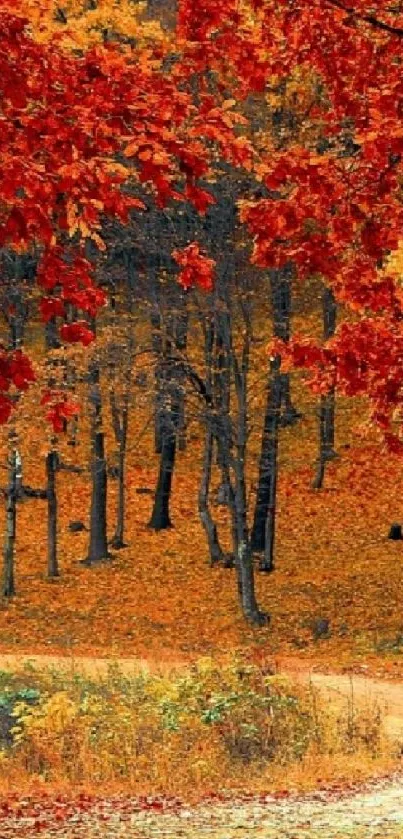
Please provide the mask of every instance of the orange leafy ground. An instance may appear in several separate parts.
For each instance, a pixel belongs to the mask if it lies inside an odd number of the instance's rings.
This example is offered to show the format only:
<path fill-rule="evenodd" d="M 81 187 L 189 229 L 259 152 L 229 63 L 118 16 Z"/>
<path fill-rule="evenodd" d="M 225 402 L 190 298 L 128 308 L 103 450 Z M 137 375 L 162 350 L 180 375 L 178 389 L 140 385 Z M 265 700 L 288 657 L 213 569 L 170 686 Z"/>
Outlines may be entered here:
<path fill-rule="evenodd" d="M 309 488 L 316 451 L 314 405 L 312 398 L 298 388 L 297 403 L 306 413 L 302 424 L 282 433 L 277 544 L 277 570 L 270 576 L 256 574 L 259 603 L 272 614 L 271 626 L 262 630 L 251 629 L 244 623 L 237 606 L 234 570 L 209 567 L 203 534 L 196 513 L 201 443 L 194 440 L 179 460 L 175 476 L 172 511 L 175 529 L 157 534 L 147 529 L 152 497 L 135 493 L 138 486 L 154 487 L 158 458 L 145 453 L 152 448 L 144 444 L 139 455 L 132 451 L 127 477 L 127 537 L 131 544 L 110 563 L 88 569 L 77 564 L 86 554 L 88 534 L 70 534 L 66 527 L 72 519 L 86 519 L 89 506 L 89 485 L 82 476 L 63 475 L 59 478 L 61 579 L 46 581 L 46 504 L 40 501 L 25 501 L 18 508 L 17 597 L 0 608 L 0 652 L 12 651 L 137 656 L 166 660 L 221 653 L 240 648 L 254 649 L 269 657 L 290 654 L 303 658 L 318 658 L 335 666 L 351 665 L 362 660 L 373 669 L 401 672 L 399 652 L 403 625 L 402 606 L 403 546 L 386 538 L 391 521 L 400 519 L 402 507 L 401 464 L 396 456 L 383 456 L 379 445 L 369 438 L 363 441 L 354 429 L 357 409 L 345 402 L 339 406 L 338 448 L 343 456 L 329 467 L 324 491 L 316 492 Z M 314 641 L 311 624 L 319 616 L 330 620 L 331 638 Z M 27 461 L 26 481 L 32 485 L 43 484 L 42 461 L 37 466 L 33 454 Z M 116 486 L 110 482 L 110 521 L 113 526 Z M 352 448 L 342 448 L 348 440 Z"/>

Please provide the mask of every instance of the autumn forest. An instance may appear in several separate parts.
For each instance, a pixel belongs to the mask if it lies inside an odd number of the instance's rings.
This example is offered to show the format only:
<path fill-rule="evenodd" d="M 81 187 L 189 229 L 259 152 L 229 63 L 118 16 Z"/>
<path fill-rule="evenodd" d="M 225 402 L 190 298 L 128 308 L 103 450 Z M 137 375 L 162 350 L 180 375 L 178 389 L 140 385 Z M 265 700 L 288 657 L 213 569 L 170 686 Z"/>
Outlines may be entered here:
<path fill-rule="evenodd" d="M 396 746 L 382 746 L 381 723 L 368 711 L 333 740 L 334 721 L 322 720 L 301 675 L 318 666 L 324 674 L 355 673 L 397 682 L 403 677 L 402 553 L 403 357 L 403 7 L 380 0 L 280 0 L 148 0 L 17 0 L 0 0 L 0 432 L 2 568 L 0 616 L 0 777 L 2 790 L 12 791 L 14 772 L 31 784 L 107 784 L 164 795 L 243 787 L 242 766 L 250 765 L 249 790 L 277 789 L 284 765 L 295 788 L 318 786 L 318 761 L 322 780 L 369 778 L 398 765 Z M 148 662 L 149 675 L 142 688 L 108 677 L 94 707 L 82 698 L 95 695 L 94 684 L 55 682 L 41 670 L 29 677 L 17 668 L 29 656 L 74 662 L 81 659 Z M 130 717 L 132 748 L 122 769 L 120 734 Z M 285 670 L 304 682 L 285 688 L 275 674 Z M 187 682 L 166 673 L 176 667 L 192 673 Z M 12 676 L 1 669 L 8 657 L 14 660 Z M 269 713 L 274 733 L 262 740 Z M 98 766 L 91 736 L 104 760 Z M 180 768 L 172 789 L 172 766 Z M 79 755 L 72 777 L 71 754 Z"/>

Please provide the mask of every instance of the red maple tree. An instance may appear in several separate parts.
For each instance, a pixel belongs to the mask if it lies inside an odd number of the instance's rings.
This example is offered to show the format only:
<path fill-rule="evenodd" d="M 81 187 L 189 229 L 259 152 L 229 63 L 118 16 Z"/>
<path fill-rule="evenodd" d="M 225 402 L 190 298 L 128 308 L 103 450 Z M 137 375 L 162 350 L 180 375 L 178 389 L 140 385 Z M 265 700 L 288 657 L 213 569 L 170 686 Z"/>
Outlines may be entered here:
<path fill-rule="evenodd" d="M 395 276 L 386 270 L 387 256 L 398 246 L 403 217 L 402 184 L 403 131 L 402 127 L 403 85 L 401 70 L 403 37 L 403 11 L 381 0 L 368 4 L 363 0 L 348 3 L 341 0 L 281 0 L 252 0 L 242 8 L 233 0 L 218 5 L 208 0 L 201 6 L 194 0 L 181 0 L 179 19 L 182 36 L 192 44 L 190 54 L 198 70 L 214 68 L 227 85 L 231 82 L 236 95 L 265 91 L 287 81 L 297 69 L 312 73 L 320 82 L 320 93 L 309 112 L 309 121 L 316 126 L 315 142 L 294 143 L 285 150 L 269 147 L 257 171 L 271 197 L 241 203 L 241 216 L 254 240 L 253 262 L 264 268 L 280 268 L 291 259 L 298 269 L 299 280 L 319 274 L 341 303 L 357 315 L 354 322 L 342 323 L 324 349 L 294 339 L 289 350 L 294 363 L 314 367 L 313 386 L 322 390 L 335 384 L 344 393 L 365 393 L 373 402 L 373 418 L 384 427 L 389 445 L 400 446 L 398 438 L 391 433 L 391 422 L 403 395 L 398 379 L 403 350 L 402 293 Z"/>
<path fill-rule="evenodd" d="M 102 250 L 102 219 L 107 215 L 127 222 L 131 208 L 144 209 L 140 190 L 152 189 L 157 205 L 164 206 L 169 200 L 190 200 L 201 214 L 215 200 L 198 182 L 209 175 L 217 151 L 230 162 L 251 166 L 253 153 L 250 143 L 233 129 L 243 118 L 233 110 L 233 102 L 222 102 L 209 95 L 202 95 L 197 108 L 186 81 L 190 71 L 182 61 L 168 74 L 161 66 L 161 48 L 157 43 L 154 56 L 139 56 L 134 49 L 115 44 L 93 48 L 75 57 L 58 49 L 57 41 L 48 45 L 38 44 L 29 35 L 28 22 L 10 11 L 6 2 L 0 8 L 0 245 L 24 250 L 35 244 L 41 251 L 36 280 L 45 293 L 39 308 L 44 322 L 55 316 L 62 319 L 69 304 L 82 311 L 80 321 L 62 325 L 61 336 L 64 342 L 91 343 L 92 333 L 83 316 L 94 316 L 106 297 L 94 284 L 93 267 L 85 256 L 84 243 L 90 236 Z M 210 282 L 196 244 L 187 250 L 183 281 L 205 285 Z M 7 392 L 16 381 L 5 364 L 0 397 L 0 420 L 8 419 L 11 403 Z M 17 363 L 30 371 L 28 358 L 21 353 Z M 52 412 L 61 413 L 55 402 Z"/>

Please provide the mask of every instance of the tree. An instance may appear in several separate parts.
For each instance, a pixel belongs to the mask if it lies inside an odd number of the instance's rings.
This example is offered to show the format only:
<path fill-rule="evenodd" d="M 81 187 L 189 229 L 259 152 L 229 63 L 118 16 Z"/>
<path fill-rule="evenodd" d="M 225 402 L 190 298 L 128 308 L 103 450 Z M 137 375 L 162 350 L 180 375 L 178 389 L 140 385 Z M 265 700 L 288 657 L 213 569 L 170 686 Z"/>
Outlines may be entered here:
<path fill-rule="evenodd" d="M 3 10 L 1 20 L 1 91 L 4 126 L 0 147 L 1 201 L 0 245 L 8 244 L 23 249 L 35 242 L 43 246 L 36 279 L 46 293 L 41 308 L 46 319 L 63 317 L 66 305 L 72 305 L 91 316 L 104 302 L 104 297 L 94 285 L 90 265 L 81 252 L 84 240 L 91 236 L 102 251 L 101 222 L 104 213 L 127 221 L 130 208 L 145 206 L 139 198 L 120 188 L 131 180 L 139 185 L 151 185 L 157 204 L 162 205 L 171 197 L 204 205 L 204 191 L 199 188 L 197 180 L 209 171 L 213 141 L 228 158 L 250 160 L 251 150 L 243 138 L 234 136 L 233 126 L 240 121 L 239 115 L 227 108 L 221 110 L 205 97 L 202 108 L 196 110 L 189 95 L 181 89 L 181 76 L 187 72 L 182 66 L 169 76 L 153 65 L 153 58 L 146 52 L 118 45 L 88 49 L 83 55 L 69 55 L 57 49 L 55 43 L 38 44 L 26 34 L 27 22 Z M 91 333 L 84 320 L 63 326 L 63 340 L 86 343 L 91 340 Z M 2 413 L 8 413 L 11 406 L 4 392 L 2 399 Z M 124 155 L 125 164 L 116 162 L 118 152 Z M 53 415 L 55 422 L 59 409 L 55 406 Z"/>
<path fill-rule="evenodd" d="M 213 261 L 204 255 L 194 244 L 182 251 L 173 253 L 182 269 L 177 280 L 189 289 L 201 284 L 201 277 L 206 291 L 211 293 L 202 299 L 201 318 L 205 340 L 205 374 L 200 374 L 193 364 L 175 354 L 171 360 L 182 367 L 190 384 L 201 400 L 202 408 L 201 416 L 205 429 L 204 471 L 199 498 L 199 509 L 206 532 L 212 563 L 225 559 L 227 566 L 235 566 L 238 592 L 241 609 L 247 620 L 258 626 L 268 623 L 270 617 L 260 609 L 256 600 L 252 550 L 248 517 L 248 477 L 247 473 L 249 425 L 248 383 L 250 371 L 250 352 L 253 339 L 252 312 L 254 296 L 246 278 L 241 275 L 238 287 L 236 277 L 228 278 L 216 271 L 213 287 Z M 233 563 L 224 557 L 218 538 L 218 532 L 211 515 L 208 500 L 211 473 L 213 440 L 217 450 L 217 460 L 228 495 L 233 549 Z M 225 369 L 219 362 L 224 357 Z"/>
<path fill-rule="evenodd" d="M 35 280 L 44 293 L 40 306 L 49 342 L 53 347 L 60 339 L 65 344 L 81 343 L 85 348 L 93 341 L 96 313 L 105 303 L 105 295 L 95 284 L 93 266 L 87 256 L 86 243 L 91 239 L 101 255 L 105 247 L 102 237 L 103 218 L 108 215 L 127 222 L 132 208 L 146 208 L 138 193 L 151 191 L 157 206 L 164 206 L 169 199 L 190 201 L 203 212 L 210 197 L 197 183 L 201 176 L 208 175 L 217 150 L 231 161 L 251 162 L 252 150 L 245 138 L 236 136 L 233 127 L 242 121 L 237 113 L 206 96 L 198 109 L 183 86 L 188 70 L 181 64 L 169 76 L 163 67 L 164 49 L 159 38 L 151 50 L 125 43 L 67 51 L 56 34 L 45 30 L 42 44 L 29 35 L 29 21 L 12 13 L 5 3 L 0 13 L 0 96 L 3 127 L 0 144 L 0 244 L 22 252 L 32 247 L 39 256 Z M 89 562 L 106 556 L 106 464 L 100 414 L 97 370 L 92 366 L 93 442 L 93 487 Z M 0 400 L 0 421 L 7 422 L 15 401 L 12 389 L 24 389 L 33 378 L 32 366 L 18 346 L 4 351 Z M 42 401 L 54 432 L 61 433 L 77 410 L 69 395 L 67 379 L 61 388 L 48 385 Z M 56 569 L 55 537 L 56 505 L 53 460 L 48 460 L 48 479 L 51 519 L 49 568 Z M 6 568 L 10 568 L 15 537 L 14 492 L 9 489 L 9 541 L 5 553 Z M 15 485 L 15 457 L 10 465 L 11 487 Z M 8 588 L 14 588 L 10 571 Z M 38 35 L 34 22 L 30 30 Z"/>
<path fill-rule="evenodd" d="M 338 300 L 365 318 L 367 311 L 389 313 L 382 321 L 382 327 L 390 342 L 399 344 L 400 293 L 393 277 L 381 269 L 388 254 L 397 247 L 402 216 L 400 181 L 402 146 L 400 119 L 402 84 L 399 70 L 402 30 L 398 9 L 387 9 L 379 2 L 367 13 L 363 4 L 358 2 L 352 7 L 336 1 L 277 5 L 271 2 L 251 2 L 246 12 L 230 0 L 218 9 L 207 3 L 197 10 L 192 0 L 180 3 L 179 21 L 182 33 L 191 41 L 199 68 L 214 65 L 222 77 L 235 79 L 234 91 L 267 89 L 267 85 L 286 83 L 297 67 L 308 67 L 320 80 L 321 98 L 310 110 L 310 117 L 320 129 L 318 136 L 319 148 L 311 146 L 311 140 L 294 144 L 285 151 L 267 146 L 265 162 L 259 168 L 264 185 L 277 195 L 256 201 L 240 213 L 255 241 L 253 260 L 264 267 L 279 268 L 291 258 L 296 264 L 300 280 L 315 273 L 321 275 Z M 339 371 L 340 384 L 347 378 L 341 355 Z M 246 44 L 247 23 L 243 18 L 248 15 L 251 44 Z M 355 327 L 350 324 L 348 334 L 357 329 L 357 339 L 361 326 L 360 319 Z M 357 378 L 356 362 L 352 362 L 351 379 Z M 254 66 L 245 57 L 260 54 Z M 374 335 L 378 332 L 379 322 L 373 321 Z M 362 360 L 368 362 L 364 348 Z M 375 404 L 375 418 L 380 414 Z"/>
<path fill-rule="evenodd" d="M 320 489 L 323 484 L 326 463 L 334 458 L 336 454 L 334 447 L 335 443 L 335 388 L 333 385 L 327 393 L 322 394 L 320 398 L 319 415 L 319 454 L 316 474 L 312 484 L 313 488 Z M 325 287 L 323 291 L 322 301 L 323 307 L 324 339 L 326 341 L 330 339 L 334 334 L 336 326 L 337 305 L 332 290 Z"/>
<path fill-rule="evenodd" d="M 73 52 L 115 41 L 135 46 L 155 48 L 156 44 L 164 45 L 168 40 L 164 30 L 156 20 L 148 20 L 144 8 L 145 4 L 141 2 L 135 3 L 124 0 L 118 4 L 108 0 L 93 0 L 89 3 L 82 0 L 69 0 L 61 5 L 55 0 L 41 0 L 40 5 L 32 0 L 20 0 L 19 10 L 30 22 L 30 29 L 35 40 L 45 44 L 54 41 L 56 36 L 57 42 L 63 50 Z"/>

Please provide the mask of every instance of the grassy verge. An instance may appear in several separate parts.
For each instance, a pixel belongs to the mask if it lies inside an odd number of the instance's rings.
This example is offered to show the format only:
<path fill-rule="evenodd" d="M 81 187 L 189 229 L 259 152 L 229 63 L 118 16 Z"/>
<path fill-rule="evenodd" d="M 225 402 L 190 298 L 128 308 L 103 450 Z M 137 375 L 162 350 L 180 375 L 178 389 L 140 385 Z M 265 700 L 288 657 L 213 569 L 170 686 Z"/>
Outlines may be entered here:
<path fill-rule="evenodd" d="M 43 673 L 32 668 L 18 674 L 0 672 L 0 789 L 5 791 L 18 781 L 19 786 L 97 789 L 101 787 L 138 794 L 164 794 L 194 800 L 206 793 L 222 791 L 254 792 L 284 789 L 310 789 L 322 784 L 361 781 L 391 769 L 398 761 L 396 750 L 383 734 L 381 714 L 376 707 L 324 706 L 313 689 L 301 687 L 236 658 L 226 666 L 218 666 L 210 659 L 201 659 L 185 673 L 160 676 L 144 672 L 127 678 L 113 665 L 103 678 L 94 679 L 55 671 Z"/>

